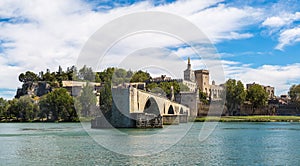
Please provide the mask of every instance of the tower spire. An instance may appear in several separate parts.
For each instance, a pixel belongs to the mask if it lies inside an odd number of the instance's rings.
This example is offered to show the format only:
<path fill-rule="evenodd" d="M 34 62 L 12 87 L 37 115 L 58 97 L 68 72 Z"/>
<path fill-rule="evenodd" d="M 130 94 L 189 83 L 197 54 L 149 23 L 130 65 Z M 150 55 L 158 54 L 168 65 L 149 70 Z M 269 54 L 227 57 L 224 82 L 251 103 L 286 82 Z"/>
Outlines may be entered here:
<path fill-rule="evenodd" d="M 188 57 L 188 61 L 187 68 L 188 70 L 192 70 L 191 69 L 190 57 Z"/>

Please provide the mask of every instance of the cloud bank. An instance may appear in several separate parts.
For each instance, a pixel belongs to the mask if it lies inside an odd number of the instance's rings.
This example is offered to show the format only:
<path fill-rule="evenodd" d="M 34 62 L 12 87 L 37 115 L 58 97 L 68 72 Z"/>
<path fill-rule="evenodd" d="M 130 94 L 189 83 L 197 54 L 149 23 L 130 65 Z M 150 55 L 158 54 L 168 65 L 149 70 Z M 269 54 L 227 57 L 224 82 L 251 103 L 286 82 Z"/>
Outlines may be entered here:
<path fill-rule="evenodd" d="M 10 91 L 20 85 L 18 78 L 19 73 L 29 70 L 36 72 L 42 71 L 48 68 L 53 71 L 60 65 L 64 68 L 76 64 L 77 58 L 86 41 L 102 26 L 112 20 L 121 16 L 131 13 L 143 11 L 159 11 L 171 13 L 178 15 L 190 21 L 201 29 L 207 36 L 213 44 L 225 42 L 225 41 L 251 38 L 255 35 L 247 31 L 247 27 L 262 24 L 263 27 L 276 28 L 291 24 L 299 19 L 299 13 L 287 14 L 284 18 L 276 16 L 265 18 L 265 12 L 262 8 L 247 6 L 236 6 L 229 5 L 222 0 L 188 0 L 190 1 L 181 0 L 171 3 L 154 4 L 148 1 L 145 1 L 114 7 L 104 4 L 96 6 L 92 3 L 86 1 L 76 0 L 54 0 L 50 3 L 42 0 L 22 1 L 24 0 L 0 0 L 0 77 L 6 79 L 1 79 L 0 87 Z M 244 82 L 253 82 L 253 80 L 260 80 L 264 83 L 276 86 L 280 92 L 286 92 L 288 84 L 278 80 L 295 80 L 300 79 L 299 75 L 289 73 L 299 69 L 299 64 L 293 64 L 285 66 L 275 66 L 274 72 L 281 72 L 286 71 L 283 76 L 279 74 L 269 77 L 270 81 L 264 81 L 264 74 L 254 77 L 252 71 L 263 73 L 269 72 L 272 66 L 262 66 L 256 69 L 252 69 L 249 65 L 240 62 L 228 61 L 223 61 L 225 73 L 229 77 L 233 77 L 244 80 Z M 158 46 L 165 48 L 169 48 L 184 60 L 188 56 L 194 56 L 191 52 L 177 41 L 151 34 L 144 34 L 146 35 L 134 36 L 119 45 L 112 54 L 111 59 L 107 61 L 107 66 L 118 66 L 117 61 L 113 60 L 121 56 L 128 50 L 135 47 L 140 48 L 154 43 Z M 299 27 L 287 28 L 279 32 L 279 43 L 275 48 L 280 49 L 299 41 L 300 37 Z M 197 59 L 191 59 L 195 67 L 200 67 L 199 63 Z M 1 90 L 0 96 L 4 94 L 4 90 Z"/>

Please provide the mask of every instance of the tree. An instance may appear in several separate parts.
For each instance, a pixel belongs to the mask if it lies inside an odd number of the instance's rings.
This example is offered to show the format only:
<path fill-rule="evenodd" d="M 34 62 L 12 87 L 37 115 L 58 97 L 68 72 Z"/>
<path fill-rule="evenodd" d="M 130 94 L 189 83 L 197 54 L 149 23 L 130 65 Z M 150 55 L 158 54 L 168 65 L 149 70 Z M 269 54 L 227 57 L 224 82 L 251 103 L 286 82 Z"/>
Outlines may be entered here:
<path fill-rule="evenodd" d="M 166 95 L 166 97 L 170 98 L 172 97 L 171 90 L 172 85 L 173 87 L 174 94 L 178 94 L 180 91 L 180 85 L 177 81 L 173 81 L 171 82 L 165 82 L 155 83 L 151 83 L 146 86 L 147 90 L 149 90 L 154 93 L 164 94 L 162 93 L 163 91 Z"/>
<path fill-rule="evenodd" d="M 229 79 L 225 84 L 226 94 L 226 104 L 227 110 L 229 114 L 229 115 L 233 115 L 238 111 L 238 107 L 245 101 L 246 96 L 246 92 L 245 92 L 243 83 L 241 81 L 237 81 L 233 79 Z"/>
<path fill-rule="evenodd" d="M 18 104 L 17 106 L 18 99 L 14 98 L 13 100 L 9 100 L 8 103 L 9 104 L 7 112 L 8 115 L 7 116 L 11 119 L 13 117 L 17 117 L 18 113 Z"/>
<path fill-rule="evenodd" d="M 95 75 L 91 67 L 87 67 L 85 64 L 79 71 L 78 75 L 79 79 L 87 81 L 95 81 Z"/>
<path fill-rule="evenodd" d="M 61 88 L 62 86 L 62 81 L 67 80 L 68 80 L 68 76 L 69 77 L 67 73 L 65 73 L 62 69 L 60 65 L 59 68 L 57 72 L 55 73 L 55 77 L 58 82 Z"/>
<path fill-rule="evenodd" d="M 103 82 L 102 81 L 100 77 L 99 72 L 96 72 L 95 75 L 95 82 L 99 83 Z"/>
<path fill-rule="evenodd" d="M 47 120 L 49 120 L 51 114 L 51 120 L 52 120 L 56 121 L 61 119 L 67 121 L 75 121 L 77 120 L 77 116 L 76 111 L 74 105 L 74 100 L 68 93 L 66 89 L 62 88 L 58 88 L 53 91 L 42 97 L 39 104 L 41 111 L 47 118 Z"/>
<path fill-rule="evenodd" d="M 129 70 L 129 72 L 128 73 L 125 69 L 117 68 L 114 71 L 114 73 L 112 79 L 113 85 L 119 85 L 123 83 L 129 83 L 132 75 Z"/>
<path fill-rule="evenodd" d="M 134 73 L 130 70 L 128 72 L 127 70 L 126 78 L 131 78 L 132 77 Z"/>
<path fill-rule="evenodd" d="M 190 91 L 190 88 L 186 85 L 181 82 L 179 83 L 180 91 L 184 92 L 185 91 Z"/>
<path fill-rule="evenodd" d="M 296 85 L 294 85 L 290 88 L 289 93 L 290 98 L 291 96 L 291 101 L 296 104 L 296 107 L 299 108 L 300 106 L 300 84 Z"/>
<path fill-rule="evenodd" d="M 158 84 L 156 83 L 150 83 L 146 85 L 146 89 L 149 91 L 153 89 L 158 87 Z"/>
<path fill-rule="evenodd" d="M 39 79 L 38 75 L 30 71 L 27 71 L 24 75 L 24 73 L 21 73 L 19 76 L 19 81 L 24 83 L 27 82 L 32 81 L 30 82 L 37 81 Z"/>
<path fill-rule="evenodd" d="M 5 120 L 7 118 L 8 114 L 7 115 L 8 105 L 9 107 L 8 101 L 2 98 L 0 98 L 0 117 L 5 117 Z"/>
<path fill-rule="evenodd" d="M 22 96 L 18 99 L 15 99 L 8 101 L 9 106 L 8 107 L 6 116 L 11 118 L 16 116 L 17 120 L 25 121 L 29 121 L 34 120 L 37 114 L 37 112 L 35 112 L 34 107 L 33 99 L 29 96 Z"/>
<path fill-rule="evenodd" d="M 125 78 L 127 74 L 127 71 L 124 69 L 118 68 L 120 69 L 116 69 L 114 73 L 116 77 L 123 78 Z"/>
<path fill-rule="evenodd" d="M 254 112 L 257 108 L 267 105 L 268 95 L 267 93 L 261 85 L 255 84 L 250 87 L 249 88 L 247 92 L 247 100 L 250 101 L 253 107 L 253 114 Z"/>
<path fill-rule="evenodd" d="M 139 71 L 134 73 L 130 81 L 131 82 L 145 82 L 151 79 L 151 77 L 149 73 L 147 72 L 146 72 L 139 70 Z"/>
<path fill-rule="evenodd" d="M 43 76 L 43 81 L 46 81 L 50 83 L 51 82 L 57 81 L 56 80 L 55 73 L 53 72 L 54 73 L 50 73 L 50 70 L 47 69 L 47 71 Z"/>
<path fill-rule="evenodd" d="M 72 80 L 77 81 L 78 79 L 78 74 L 77 69 L 74 65 L 72 66 L 67 68 L 66 75 L 67 73 L 68 79 L 68 80 Z"/>
<path fill-rule="evenodd" d="M 33 99 L 29 96 L 21 96 L 17 102 L 17 108 L 18 114 L 18 118 L 21 118 L 22 121 L 27 121 L 34 120 L 35 116 L 36 118 L 36 113 L 34 112 L 34 108 Z"/>
<path fill-rule="evenodd" d="M 199 99 L 202 103 L 207 104 L 208 104 L 207 96 L 206 93 L 203 92 L 199 90 Z"/>
<path fill-rule="evenodd" d="M 168 97 L 171 93 L 171 86 L 169 82 L 163 82 L 159 83 L 159 86 L 166 94 Z"/>
<path fill-rule="evenodd" d="M 110 116 L 112 108 L 113 101 L 112 97 L 111 84 L 110 82 L 105 82 L 104 89 L 103 87 L 100 91 L 100 109 L 102 112 L 106 117 L 106 118 L 110 118 Z"/>
<path fill-rule="evenodd" d="M 289 92 L 288 92 L 292 102 L 299 103 L 300 103 L 300 84 L 298 85 L 292 85 L 290 88 Z"/>
<path fill-rule="evenodd" d="M 153 83 L 155 82 L 151 83 L 150 83 L 146 85 L 146 90 L 152 93 L 157 94 L 163 96 L 167 96 L 165 92 L 162 88 L 160 88 L 158 83 Z"/>
<path fill-rule="evenodd" d="M 88 84 L 82 88 L 82 92 L 80 96 L 79 95 L 79 100 L 81 104 L 82 108 L 81 115 L 87 117 L 85 116 L 90 116 L 94 111 L 91 110 L 94 109 L 95 109 L 96 103 L 96 96 L 93 91 L 94 91 L 94 89 L 91 85 L 90 87 Z"/>
<path fill-rule="evenodd" d="M 114 74 L 115 68 L 108 68 L 103 71 L 101 72 L 98 72 L 99 77 L 101 81 L 105 83 L 106 82 L 111 82 L 113 74 Z"/>

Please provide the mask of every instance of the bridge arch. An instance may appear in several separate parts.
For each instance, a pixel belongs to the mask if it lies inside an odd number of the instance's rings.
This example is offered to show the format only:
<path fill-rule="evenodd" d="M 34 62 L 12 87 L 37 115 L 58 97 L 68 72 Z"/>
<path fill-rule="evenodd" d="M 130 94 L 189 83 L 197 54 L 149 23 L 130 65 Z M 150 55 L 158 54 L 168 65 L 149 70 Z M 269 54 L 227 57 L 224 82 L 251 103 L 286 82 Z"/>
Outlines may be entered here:
<path fill-rule="evenodd" d="M 175 114 L 175 113 L 174 109 L 172 105 L 170 105 L 168 110 L 168 114 Z"/>
<path fill-rule="evenodd" d="M 151 114 L 155 114 L 156 116 L 160 115 L 160 112 L 158 104 L 154 98 L 153 97 L 149 97 L 146 102 L 144 108 L 143 112 Z"/>
<path fill-rule="evenodd" d="M 183 108 L 180 108 L 180 114 L 184 114 Z"/>

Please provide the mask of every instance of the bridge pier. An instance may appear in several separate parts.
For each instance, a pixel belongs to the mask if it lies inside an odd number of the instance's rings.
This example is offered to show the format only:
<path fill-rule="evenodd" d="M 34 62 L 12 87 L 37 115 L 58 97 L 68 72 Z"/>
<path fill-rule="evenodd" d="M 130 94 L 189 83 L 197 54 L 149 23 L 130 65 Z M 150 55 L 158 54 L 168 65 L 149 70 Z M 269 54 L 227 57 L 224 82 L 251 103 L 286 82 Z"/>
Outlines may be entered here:
<path fill-rule="evenodd" d="M 136 128 L 161 128 L 163 127 L 162 118 L 161 116 L 157 116 L 154 114 L 137 113 L 133 114 L 133 115 L 135 119 L 136 124 Z"/>
<path fill-rule="evenodd" d="M 166 125 L 174 125 L 172 124 L 177 125 L 181 122 L 179 122 L 179 118 L 178 115 L 163 115 L 163 124 Z"/>
<path fill-rule="evenodd" d="M 188 115 L 186 114 L 183 114 L 179 115 L 179 122 L 182 123 L 187 123 L 188 121 Z"/>

